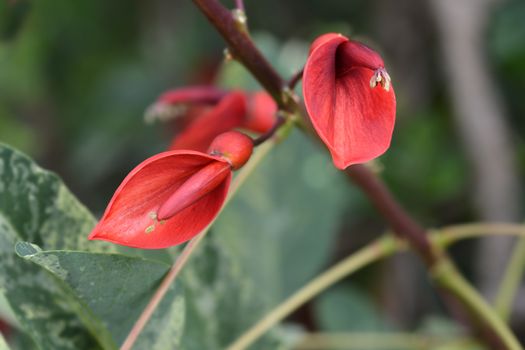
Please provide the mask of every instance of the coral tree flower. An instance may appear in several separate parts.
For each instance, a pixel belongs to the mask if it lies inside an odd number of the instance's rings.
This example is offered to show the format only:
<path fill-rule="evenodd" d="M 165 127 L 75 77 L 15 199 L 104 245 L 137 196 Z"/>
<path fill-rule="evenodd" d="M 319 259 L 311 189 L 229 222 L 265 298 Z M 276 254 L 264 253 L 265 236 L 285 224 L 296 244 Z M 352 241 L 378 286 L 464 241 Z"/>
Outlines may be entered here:
<path fill-rule="evenodd" d="M 168 119 L 173 118 L 182 119 L 182 131 L 174 137 L 169 148 L 170 150 L 183 149 L 190 149 L 204 152 L 216 136 L 224 132 L 237 128 L 257 133 L 263 133 L 271 129 L 276 119 L 277 107 L 271 96 L 264 92 L 248 93 L 238 90 L 228 92 L 220 90 L 212 86 L 196 86 L 171 90 L 161 95 L 152 107 L 147 112 L 147 119 Z"/>
<path fill-rule="evenodd" d="M 212 143 L 208 154 L 196 151 L 178 150 L 160 153 L 144 161 L 128 174 L 113 196 L 101 220 L 90 234 L 89 239 L 105 240 L 122 245 L 133 247 L 151 249 L 165 248 L 182 243 L 192 238 L 207 226 L 217 215 L 226 198 L 233 171 L 243 166 L 251 156 L 253 145 L 251 138 L 239 132 L 231 131 L 218 136 Z"/>
<path fill-rule="evenodd" d="M 216 136 L 222 133 L 233 129 L 241 125 L 246 115 L 246 105 L 245 96 L 243 92 L 234 91 L 225 96 L 216 106 L 197 116 L 190 122 L 184 130 L 173 139 L 169 148 L 170 150 L 183 149 L 189 149 L 201 151 L 205 151 Z"/>
<path fill-rule="evenodd" d="M 305 67 L 303 77 L 303 92 L 306 108 L 314 128 L 331 153 L 335 166 L 341 170 L 353 164 L 366 162 L 383 154 L 390 145 L 395 119 L 396 100 L 392 85 L 382 59 L 375 51 L 360 43 L 349 39 L 339 34 L 330 33 L 321 36 L 313 42 Z"/>

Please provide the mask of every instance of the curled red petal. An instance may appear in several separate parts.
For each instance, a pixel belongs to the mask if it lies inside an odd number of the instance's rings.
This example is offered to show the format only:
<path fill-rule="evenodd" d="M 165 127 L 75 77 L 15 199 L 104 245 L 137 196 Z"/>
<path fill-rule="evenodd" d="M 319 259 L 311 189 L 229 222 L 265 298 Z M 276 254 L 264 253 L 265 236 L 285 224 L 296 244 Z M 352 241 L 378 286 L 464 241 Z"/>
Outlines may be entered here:
<path fill-rule="evenodd" d="M 157 220 L 166 220 L 172 217 L 184 209 L 197 202 L 212 191 L 224 181 L 231 171 L 231 166 L 227 163 L 218 161 L 214 161 L 203 167 L 185 181 L 159 208 L 157 216 Z"/>
<path fill-rule="evenodd" d="M 242 124 L 246 114 L 246 97 L 244 93 L 239 91 L 233 91 L 227 95 L 214 107 L 196 118 L 187 128 L 174 138 L 169 148 L 171 150 L 184 149 L 188 149 L 205 152 L 214 138 L 220 134 L 240 126 Z"/>
<path fill-rule="evenodd" d="M 311 44 L 309 52 L 310 54 L 318 47 L 327 42 L 332 40 L 333 39 L 342 38 L 346 40 L 349 40 L 341 34 L 337 33 L 327 33 L 322 35 L 315 39 L 313 43 Z"/>
<path fill-rule="evenodd" d="M 336 65 L 339 75 L 343 75 L 347 71 L 359 67 L 367 68 L 373 70 L 384 68 L 384 62 L 380 55 L 364 44 L 354 41 L 347 40 L 338 46 L 336 56 Z"/>
<path fill-rule="evenodd" d="M 140 248 L 153 249 L 165 248 L 182 243 L 192 238 L 208 225 L 218 213 L 226 197 L 232 174 L 228 174 L 220 184 L 203 197 L 166 220 L 158 220 L 158 210 L 182 184 L 204 167 L 214 162 L 220 162 L 229 167 L 227 162 L 199 152 L 189 151 L 171 151 L 159 154 L 146 160 L 139 165 L 126 177 L 113 196 L 101 220 L 90 234 L 89 239 L 100 239 L 127 246 Z"/>
<path fill-rule="evenodd" d="M 264 133 L 268 131 L 272 128 L 276 121 L 277 105 L 273 99 L 268 93 L 261 91 L 250 94 L 248 97 L 248 106 L 246 118 L 241 126 L 243 128 L 258 133 Z"/>
<path fill-rule="evenodd" d="M 353 164 L 366 162 L 382 154 L 389 147 L 395 120 L 395 96 L 392 86 L 384 81 L 387 76 L 382 66 L 382 60 L 376 53 L 362 44 L 351 42 L 343 36 L 331 36 L 324 39 L 311 53 L 306 63 L 303 78 L 303 92 L 306 108 L 315 129 L 330 151 L 335 165 L 338 169 L 343 169 Z M 377 86 L 371 86 L 371 79 L 378 76 L 384 80 Z"/>
<path fill-rule="evenodd" d="M 226 94 L 226 92 L 213 86 L 202 85 L 204 86 L 194 86 L 175 89 L 167 91 L 158 98 L 156 103 L 168 104 L 172 105 L 177 104 L 186 104 L 190 105 L 197 104 L 217 104 Z"/>

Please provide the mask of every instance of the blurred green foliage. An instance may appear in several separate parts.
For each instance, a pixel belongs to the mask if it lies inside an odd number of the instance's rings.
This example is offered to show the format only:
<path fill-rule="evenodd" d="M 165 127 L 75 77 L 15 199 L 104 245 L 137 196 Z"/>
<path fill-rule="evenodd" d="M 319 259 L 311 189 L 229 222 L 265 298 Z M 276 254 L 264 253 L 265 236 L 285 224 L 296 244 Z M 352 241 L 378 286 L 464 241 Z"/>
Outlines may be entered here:
<path fill-rule="evenodd" d="M 96 213 L 100 214 L 114 190 L 130 169 L 147 157 L 164 149 L 174 131 L 167 125 L 144 125 L 142 114 L 161 92 L 171 87 L 216 81 L 226 87 L 260 88 L 235 62 L 222 64 L 223 42 L 189 1 L 18 1 L 0 0 L 0 140 L 27 152 L 45 166 L 59 173 L 74 193 Z M 342 183 L 327 159 L 316 147 L 295 134 L 268 163 L 249 183 L 221 220 L 213 234 L 226 240 L 227 246 L 238 260 L 234 264 L 249 275 L 254 286 L 267 289 L 261 308 L 269 308 L 337 259 L 385 228 L 383 222 L 356 190 Z M 436 72 L 421 78 L 421 85 L 432 85 L 430 96 L 414 109 L 407 94 L 399 93 L 398 122 L 391 149 L 377 164 L 393 191 L 410 210 L 428 226 L 469 220 L 473 216 L 471 207 L 465 203 L 469 184 L 468 166 L 455 133 L 448 100 Z M 337 31 L 359 36 L 380 45 L 387 62 L 392 54 L 378 36 L 378 27 L 392 25 L 376 18 L 381 1 L 328 1 L 308 0 L 283 2 L 275 0 L 262 1 L 246 0 L 249 22 L 257 42 L 284 76 L 290 76 L 303 64 L 310 40 L 322 32 Z M 519 0 L 511 0 L 503 3 L 494 13 L 487 37 L 487 49 L 518 141 L 520 161 L 524 170 L 525 100 L 522 95 L 525 84 L 525 4 Z M 311 316 L 294 316 L 309 328 L 354 330 L 363 325 L 385 329 L 381 306 L 376 304 L 373 294 L 382 277 L 381 270 L 374 270 L 372 276 L 344 282 L 315 302 Z M 432 69 L 440 59 L 436 52 L 428 51 L 420 56 Z M 436 310 L 435 304 L 420 306 L 419 311 Z M 213 338 L 214 344 L 223 344 L 225 339 Z M 342 313 L 341 309 L 353 310 L 351 315 Z"/>

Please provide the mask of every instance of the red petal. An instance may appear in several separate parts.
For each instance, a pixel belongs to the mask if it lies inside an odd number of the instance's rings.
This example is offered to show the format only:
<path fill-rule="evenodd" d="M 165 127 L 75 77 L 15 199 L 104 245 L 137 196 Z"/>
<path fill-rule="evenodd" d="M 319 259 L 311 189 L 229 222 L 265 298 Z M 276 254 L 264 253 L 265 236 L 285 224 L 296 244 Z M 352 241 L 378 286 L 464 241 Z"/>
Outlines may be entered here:
<path fill-rule="evenodd" d="M 141 163 L 126 177 L 113 196 L 101 220 L 88 238 L 104 240 L 123 245 L 140 248 L 153 249 L 165 248 L 182 243 L 192 238 L 209 224 L 218 213 L 226 197 L 231 178 L 231 174 L 227 176 L 221 184 L 198 201 L 182 210 L 167 220 L 157 220 L 157 213 L 161 205 L 165 203 L 174 192 L 193 175 L 206 166 L 213 162 L 229 163 L 198 152 L 188 151 L 173 151 L 162 153 L 152 157 Z"/>
<path fill-rule="evenodd" d="M 225 180 L 230 175 L 231 167 L 227 162 L 216 161 L 210 163 L 199 170 L 184 182 L 159 208 L 157 216 L 158 220 L 166 220 L 172 217 L 184 209 L 195 203 L 211 192 Z"/>
<path fill-rule="evenodd" d="M 353 164 L 366 162 L 383 154 L 389 147 L 394 127 L 395 117 L 395 95 L 392 87 L 387 91 L 380 86 L 370 88 L 370 80 L 374 72 L 364 68 L 352 69 L 346 76 L 336 80 L 336 91 L 332 125 L 326 125 L 325 129 L 328 134 L 332 133 L 332 141 L 333 147 L 331 151 L 336 167 L 343 169 Z"/>
<path fill-rule="evenodd" d="M 246 114 L 246 97 L 244 93 L 237 91 L 230 93 L 222 99 L 218 105 L 197 118 L 181 133 L 175 137 L 169 148 L 170 150 L 183 149 L 188 149 L 205 152 L 215 137 L 224 132 L 228 131 L 241 125 Z"/>
<path fill-rule="evenodd" d="M 379 62 L 377 56 L 363 49 L 364 46 L 357 46 L 348 43 L 347 39 L 343 37 L 331 37 L 316 47 L 309 57 L 305 66 L 303 81 L 303 91 L 306 108 L 316 131 L 331 152 L 335 166 L 341 170 L 352 164 L 366 162 L 382 154 L 389 146 L 394 125 L 395 117 L 395 96 L 392 86 L 387 92 L 380 84 L 374 88 L 370 88 L 370 80 L 375 71 L 366 67 L 375 65 Z M 357 65 L 351 67 L 352 63 Z"/>
<path fill-rule="evenodd" d="M 183 104 L 216 104 L 225 96 L 225 92 L 212 86 L 195 86 L 191 87 L 187 87 L 170 90 L 164 93 L 158 98 L 156 103 L 160 103 L 173 105 L 182 103 Z"/>
<path fill-rule="evenodd" d="M 344 38 L 342 39 L 349 40 L 341 34 L 335 33 L 328 33 L 322 35 L 315 39 L 313 43 L 311 44 L 309 52 L 311 54 L 316 48 L 329 41 L 333 39 L 340 38 Z"/>
<path fill-rule="evenodd" d="M 380 55 L 364 44 L 349 40 L 339 45 L 337 49 L 336 60 L 336 64 L 339 74 L 343 75 L 347 71 L 354 68 L 361 67 L 368 68 L 374 70 L 384 67 L 384 63 Z"/>
<path fill-rule="evenodd" d="M 276 120 L 277 106 L 274 100 L 268 93 L 260 91 L 252 94 L 248 97 L 248 108 L 247 115 L 243 124 L 241 127 L 254 132 L 260 133 L 264 133 L 270 130 L 273 126 Z"/>

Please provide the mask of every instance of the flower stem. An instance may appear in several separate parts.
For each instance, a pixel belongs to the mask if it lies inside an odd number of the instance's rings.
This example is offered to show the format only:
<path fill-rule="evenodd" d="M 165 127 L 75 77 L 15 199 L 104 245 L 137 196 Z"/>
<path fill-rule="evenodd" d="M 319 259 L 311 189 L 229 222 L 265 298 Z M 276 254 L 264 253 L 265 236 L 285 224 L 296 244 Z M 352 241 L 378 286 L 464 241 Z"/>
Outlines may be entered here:
<path fill-rule="evenodd" d="M 511 309 L 519 288 L 525 268 L 525 237 L 522 237 L 518 242 L 513 251 L 512 255 L 508 264 L 500 286 L 494 303 L 495 307 L 502 319 L 507 320 L 509 319 L 511 313 Z M 525 234 L 525 229 L 523 233 Z"/>
<path fill-rule="evenodd" d="M 456 349 L 470 348 L 475 344 L 471 339 L 458 337 L 451 339 L 448 337 L 423 334 L 384 332 L 362 332 L 338 333 L 310 333 L 305 335 L 298 344 L 293 347 L 297 350 L 321 350 L 325 349 L 358 350 L 394 349 L 419 350 L 450 347 Z"/>
<path fill-rule="evenodd" d="M 278 116 L 274 124 L 271 129 L 264 134 L 253 140 L 253 144 L 255 147 L 258 146 L 274 136 L 279 129 L 282 124 L 286 121 L 284 117 L 280 116 Z"/>
<path fill-rule="evenodd" d="M 440 259 L 443 252 L 433 248 L 425 229 L 412 219 L 396 200 L 392 195 L 384 183 L 377 177 L 364 165 L 357 164 L 350 167 L 345 171 L 348 177 L 364 192 L 375 207 L 388 222 L 396 235 L 407 240 L 415 249 L 419 254 L 427 266 L 431 266 Z"/>
<path fill-rule="evenodd" d="M 510 235 L 514 236 L 525 237 L 525 225 L 506 223 L 485 223 L 477 223 L 454 225 L 441 228 L 431 234 L 437 240 L 438 240 L 440 245 L 447 246 L 454 243 L 459 240 L 484 236 L 492 236 L 496 235 L 501 236 L 506 236 Z"/>
<path fill-rule="evenodd" d="M 343 278 L 365 266 L 386 256 L 395 253 L 398 247 L 398 241 L 391 236 L 385 236 L 366 246 L 318 276 L 279 305 L 270 312 L 254 326 L 245 333 L 227 348 L 229 350 L 240 350 L 245 349 L 273 326 L 282 320 L 297 308 L 328 287 L 339 281 Z"/>
<path fill-rule="evenodd" d="M 470 325 L 471 330 L 475 332 L 492 348 L 512 350 L 521 349 L 521 347 L 513 334 L 501 319 L 479 294 L 460 274 L 444 250 L 433 242 L 422 227 L 410 217 L 392 195 L 384 183 L 372 173 L 364 165 L 355 165 L 347 169 L 346 173 L 360 188 L 368 197 L 377 209 L 388 222 L 398 236 L 407 240 L 409 244 L 422 258 L 444 298 L 443 299 L 456 317 Z"/>
<path fill-rule="evenodd" d="M 287 85 L 290 90 L 294 90 L 298 82 L 302 79 L 303 75 L 304 68 L 302 68 L 294 74 L 290 79 L 287 84 Z"/>
<path fill-rule="evenodd" d="M 217 0 L 193 0 L 194 2 L 222 36 L 225 40 L 233 57 L 238 60 L 258 79 L 261 84 L 276 101 L 280 109 L 289 110 L 290 105 L 282 95 L 282 90 L 285 86 L 283 80 L 280 76 L 255 46 L 248 34 L 244 31 L 239 29 L 239 27 L 232 16 L 230 11 L 226 8 Z"/>
<path fill-rule="evenodd" d="M 510 330 L 498 314 L 487 303 L 479 294 L 464 278 L 457 270 L 450 260 L 443 259 L 431 269 L 431 273 L 435 281 L 442 287 L 453 294 L 473 311 L 473 313 L 482 319 L 498 337 L 507 350 L 523 350 L 515 336 Z"/>
<path fill-rule="evenodd" d="M 408 247 L 405 241 L 387 235 L 369 244 L 319 275 L 273 309 L 227 348 L 230 350 L 241 349 L 250 345 L 266 332 L 288 316 L 302 305 L 339 281 L 371 263 L 378 261 L 395 253 L 405 251 Z M 475 223 L 444 227 L 431 232 L 432 244 L 444 249 L 460 240 L 490 235 L 512 235 L 525 237 L 525 226 L 514 224 L 490 223 Z"/>
<path fill-rule="evenodd" d="M 169 271 L 164 278 L 147 305 L 133 326 L 121 347 L 120 350 L 130 350 L 133 346 L 140 334 L 162 300 L 175 279 L 189 258 L 191 254 L 198 245 L 209 229 L 207 228 L 202 232 L 190 240 L 176 260 Z"/>

